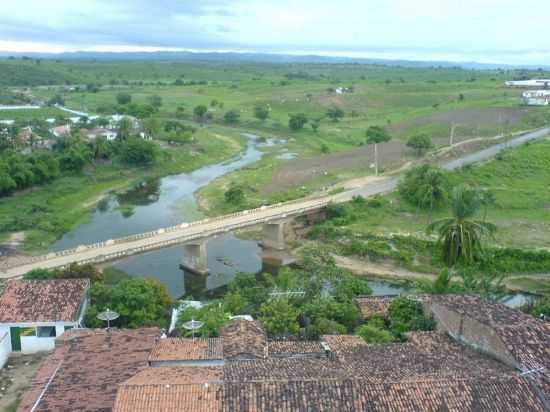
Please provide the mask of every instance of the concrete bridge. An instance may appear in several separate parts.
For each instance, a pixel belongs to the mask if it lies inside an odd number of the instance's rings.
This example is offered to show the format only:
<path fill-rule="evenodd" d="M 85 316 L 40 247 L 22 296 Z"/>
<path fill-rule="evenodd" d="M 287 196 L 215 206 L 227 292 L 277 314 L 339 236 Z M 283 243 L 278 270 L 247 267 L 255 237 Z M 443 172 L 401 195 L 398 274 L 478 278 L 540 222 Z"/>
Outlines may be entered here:
<path fill-rule="evenodd" d="M 348 202 L 355 194 L 360 194 L 356 189 L 336 195 L 302 199 L 243 211 L 227 215 L 164 228 L 153 231 L 95 243 L 31 258 L 25 263 L 4 269 L 0 274 L 1 279 L 21 276 L 31 270 L 39 268 L 50 269 L 65 267 L 72 263 L 100 263 L 179 244 L 183 245 L 183 254 L 182 267 L 198 273 L 208 273 L 206 245 L 208 239 L 236 230 L 259 225 L 263 226 L 263 247 L 280 250 L 285 248 L 284 226 L 295 217 L 318 211 L 332 202 Z M 371 188 L 372 194 L 393 189 L 398 181 L 394 179 L 381 179 L 380 183 Z"/>
<path fill-rule="evenodd" d="M 31 270 L 39 268 L 50 269 L 64 267 L 72 263 L 100 263 L 179 244 L 183 245 L 184 256 L 181 266 L 198 273 L 207 273 L 206 243 L 208 239 L 222 234 L 249 227 L 263 225 L 263 245 L 268 248 L 279 249 L 284 248 L 284 225 L 295 217 L 317 211 L 332 203 L 340 203 L 349 201 L 355 196 L 367 197 L 390 192 L 396 189 L 399 177 L 386 177 L 361 187 L 338 194 L 304 199 L 257 208 L 232 214 L 159 229 L 154 231 L 106 241 L 34 257 L 22 264 L 4 269 L 0 274 L 0 278 L 9 278 L 21 276 Z M 518 136 L 505 143 L 499 144 L 441 165 L 449 171 L 468 164 L 485 160 L 508 148 L 515 147 L 530 141 L 547 136 L 550 131 L 548 127 Z"/>

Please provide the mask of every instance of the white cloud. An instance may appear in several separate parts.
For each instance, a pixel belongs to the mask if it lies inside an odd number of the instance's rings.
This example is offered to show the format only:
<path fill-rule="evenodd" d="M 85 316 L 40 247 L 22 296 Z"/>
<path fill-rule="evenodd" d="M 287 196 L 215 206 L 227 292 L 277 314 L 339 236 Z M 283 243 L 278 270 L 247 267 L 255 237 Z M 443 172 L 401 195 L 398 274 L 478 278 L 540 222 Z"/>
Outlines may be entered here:
<path fill-rule="evenodd" d="M 550 63 L 546 36 L 550 3 L 537 0 L 523 0 L 520 5 L 516 0 L 292 0 L 157 0 L 153 2 L 146 0 L 80 0 L 19 0 L 4 6 L 4 12 L 0 17 L 0 49 L 13 50 L 19 46 L 29 51 L 34 48 L 45 50 L 68 49 L 121 50 L 125 48 L 164 49 L 236 49 L 258 51 L 314 51 L 333 54 L 337 53 L 420 58 L 424 56 L 453 56 L 459 60 L 476 60 L 518 63 Z"/>

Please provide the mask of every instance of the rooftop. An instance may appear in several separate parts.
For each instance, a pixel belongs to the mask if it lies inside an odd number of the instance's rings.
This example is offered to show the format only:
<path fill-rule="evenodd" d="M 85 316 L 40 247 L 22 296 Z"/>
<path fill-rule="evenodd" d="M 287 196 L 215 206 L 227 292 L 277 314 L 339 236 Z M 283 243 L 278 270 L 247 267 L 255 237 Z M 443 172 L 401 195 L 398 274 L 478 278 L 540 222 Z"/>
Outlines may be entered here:
<path fill-rule="evenodd" d="M 193 340 L 192 338 L 167 338 L 165 339 L 159 339 L 155 344 L 151 352 L 149 359 L 151 361 L 178 361 L 201 360 L 219 360 L 223 359 L 223 353 L 222 338 L 197 338 Z"/>
<path fill-rule="evenodd" d="M 74 322 L 78 320 L 80 308 L 90 284 L 89 279 L 65 279 L 61 280 L 10 280 L 0 298 L 0 323 L 49 322 L 61 321 Z"/>
<path fill-rule="evenodd" d="M 375 314 L 387 315 L 389 306 L 391 302 L 396 296 L 357 296 L 355 300 L 361 312 L 363 318 L 366 319 L 370 317 Z"/>
<path fill-rule="evenodd" d="M 229 359 L 233 358 L 246 359 L 263 358 L 267 356 L 267 336 L 261 324 L 257 321 L 250 321 L 242 318 L 231 320 L 222 330 L 221 333 L 223 340 L 223 352 L 224 358 Z"/>
<path fill-rule="evenodd" d="M 156 339 L 160 334 L 160 330 L 155 328 L 132 330 L 90 330 L 85 333 L 78 331 L 67 331 L 52 354 L 44 362 L 32 384 L 31 389 L 27 391 L 17 411 L 49 412 L 54 411 L 109 411 L 113 408 L 118 386 L 135 375 L 142 369 L 147 367 L 147 359 Z"/>

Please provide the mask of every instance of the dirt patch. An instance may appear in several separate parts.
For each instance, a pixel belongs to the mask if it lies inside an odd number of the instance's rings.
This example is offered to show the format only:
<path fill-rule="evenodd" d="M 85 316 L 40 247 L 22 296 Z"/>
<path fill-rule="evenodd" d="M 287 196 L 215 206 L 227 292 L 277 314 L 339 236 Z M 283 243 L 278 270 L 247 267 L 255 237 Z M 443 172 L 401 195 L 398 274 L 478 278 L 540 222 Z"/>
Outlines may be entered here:
<path fill-rule="evenodd" d="M 339 267 L 346 269 L 357 275 L 374 277 L 386 279 L 413 280 L 424 280 L 433 281 L 437 275 L 431 274 L 413 272 L 386 262 L 377 262 L 375 263 L 364 260 L 336 255 L 333 255 L 336 263 Z"/>
<path fill-rule="evenodd" d="M 316 178 L 341 171 L 362 169 L 366 172 L 369 170 L 374 170 L 374 149 L 372 145 L 362 146 L 352 150 L 330 154 L 308 159 L 298 159 L 288 161 L 281 165 L 275 172 L 271 182 L 262 190 L 266 193 L 287 190 L 304 184 Z M 410 151 L 401 141 L 395 140 L 386 143 L 380 144 L 378 148 L 379 154 L 379 163 L 381 169 L 388 168 L 391 166 L 396 166 L 403 162 Z"/>
<path fill-rule="evenodd" d="M 29 387 L 43 359 L 47 358 L 48 352 L 42 352 L 32 355 L 19 355 L 17 354 L 10 356 L 8 362 L 0 372 L 0 411 L 15 411 L 20 400 L 23 394 Z"/>
<path fill-rule="evenodd" d="M 332 95 L 326 95 L 320 96 L 315 99 L 319 105 L 326 107 L 337 106 L 341 106 L 344 102 L 342 96 L 338 95 L 334 95 L 330 94 Z"/>

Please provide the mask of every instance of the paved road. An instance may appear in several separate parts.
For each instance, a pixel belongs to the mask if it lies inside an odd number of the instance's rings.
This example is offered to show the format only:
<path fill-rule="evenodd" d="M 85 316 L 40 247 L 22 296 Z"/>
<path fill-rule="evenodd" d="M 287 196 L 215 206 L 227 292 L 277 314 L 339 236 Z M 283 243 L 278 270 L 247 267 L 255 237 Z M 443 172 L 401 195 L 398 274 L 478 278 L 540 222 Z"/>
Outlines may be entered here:
<path fill-rule="evenodd" d="M 335 195 L 316 198 L 308 198 L 286 203 L 263 207 L 256 209 L 219 217 L 162 229 L 156 231 L 125 238 L 110 240 L 33 258 L 33 262 L 5 269 L 0 274 L 0 278 L 8 278 L 20 276 L 32 269 L 39 268 L 53 268 L 65 266 L 73 262 L 86 263 L 113 260 L 127 256 L 177 244 L 188 243 L 243 228 L 300 215 L 306 212 L 319 209 L 332 202 L 346 202 L 359 195 L 365 197 L 391 192 L 397 188 L 399 177 L 389 177 L 362 187 Z M 443 168 L 450 170 L 469 164 L 489 159 L 501 151 L 545 136 L 550 133 L 550 129 L 546 128 L 519 136 L 506 143 L 496 145 L 467 156 L 442 164 Z"/>

